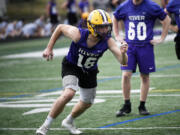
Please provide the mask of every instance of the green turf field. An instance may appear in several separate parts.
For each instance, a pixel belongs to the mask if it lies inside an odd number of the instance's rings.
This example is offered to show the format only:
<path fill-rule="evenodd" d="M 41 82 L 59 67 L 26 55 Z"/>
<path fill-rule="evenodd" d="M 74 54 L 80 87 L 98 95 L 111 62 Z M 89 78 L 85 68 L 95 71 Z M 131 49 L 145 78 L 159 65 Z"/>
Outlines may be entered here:
<path fill-rule="evenodd" d="M 138 71 L 132 78 L 132 102 L 132 113 L 125 117 L 117 118 L 115 116 L 116 111 L 120 108 L 123 102 L 121 91 L 121 73 L 118 63 L 109 51 L 106 52 L 99 62 L 99 66 L 100 72 L 98 76 L 98 84 L 96 102 L 91 108 L 75 121 L 76 126 L 83 130 L 84 135 L 180 135 L 180 62 L 176 59 L 173 42 L 169 41 L 155 47 L 157 71 L 156 73 L 151 74 L 151 89 L 147 102 L 147 107 L 151 114 L 150 116 L 142 116 L 138 115 L 139 95 L 139 88 L 140 84 Z M 8 59 L 2 57 L 11 54 L 16 54 L 35 51 L 42 51 L 46 46 L 48 39 L 37 39 L 35 40 L 20 41 L 11 43 L 0 43 L 0 122 L 0 135 L 31 135 L 35 134 L 35 130 L 43 123 L 53 102 L 58 96 L 62 90 L 62 87 L 60 73 L 62 56 L 57 57 L 52 61 L 48 62 L 40 58 L 14 58 Z M 48 133 L 48 135 L 69 135 L 68 131 L 62 129 L 60 125 L 65 116 L 69 114 L 73 104 L 77 102 L 78 94 L 71 103 L 66 107 L 64 111 L 54 122 L 51 129 Z M 54 48 L 67 47 L 70 41 L 65 38 L 61 38 Z"/>

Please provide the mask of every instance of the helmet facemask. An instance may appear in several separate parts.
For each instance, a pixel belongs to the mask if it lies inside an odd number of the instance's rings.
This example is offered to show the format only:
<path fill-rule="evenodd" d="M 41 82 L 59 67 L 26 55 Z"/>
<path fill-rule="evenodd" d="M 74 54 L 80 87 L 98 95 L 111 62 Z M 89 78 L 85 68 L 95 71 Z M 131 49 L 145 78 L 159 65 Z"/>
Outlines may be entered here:
<path fill-rule="evenodd" d="M 104 37 L 112 35 L 111 34 L 112 28 L 112 24 L 103 24 L 101 25 L 96 25 L 94 29 L 95 33 L 97 33 L 98 36 L 102 38 L 106 38 Z"/>

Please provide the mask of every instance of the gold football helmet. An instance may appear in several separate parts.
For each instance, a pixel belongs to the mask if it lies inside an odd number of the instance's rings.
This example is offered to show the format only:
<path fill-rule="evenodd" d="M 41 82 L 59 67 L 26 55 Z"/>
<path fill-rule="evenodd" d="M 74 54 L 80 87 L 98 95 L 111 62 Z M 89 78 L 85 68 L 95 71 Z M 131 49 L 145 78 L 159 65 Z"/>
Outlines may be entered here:
<path fill-rule="evenodd" d="M 87 21 L 88 30 L 90 31 L 93 36 L 97 36 L 104 37 L 108 35 L 111 35 L 112 27 L 112 21 L 109 14 L 105 11 L 100 9 L 96 9 L 98 10 L 93 10 L 89 15 Z M 101 28 L 106 28 L 108 29 L 106 33 L 103 33 L 98 30 Z"/>

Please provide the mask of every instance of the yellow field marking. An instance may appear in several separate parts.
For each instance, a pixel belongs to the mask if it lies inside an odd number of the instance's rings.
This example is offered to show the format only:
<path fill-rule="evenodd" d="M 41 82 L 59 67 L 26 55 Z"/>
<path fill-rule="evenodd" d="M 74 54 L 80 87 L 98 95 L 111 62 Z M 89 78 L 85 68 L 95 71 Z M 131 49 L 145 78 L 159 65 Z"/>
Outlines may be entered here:
<path fill-rule="evenodd" d="M 15 96 L 28 94 L 32 94 L 34 93 L 22 92 L 0 92 L 0 96 Z"/>

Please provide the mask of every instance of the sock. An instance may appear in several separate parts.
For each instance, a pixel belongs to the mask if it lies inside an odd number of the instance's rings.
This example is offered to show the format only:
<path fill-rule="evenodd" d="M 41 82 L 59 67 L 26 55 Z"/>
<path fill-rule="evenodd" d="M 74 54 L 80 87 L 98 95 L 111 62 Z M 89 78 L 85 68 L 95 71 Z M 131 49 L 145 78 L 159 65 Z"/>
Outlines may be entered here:
<path fill-rule="evenodd" d="M 130 99 L 126 99 L 128 100 L 125 100 L 125 104 L 130 104 Z"/>
<path fill-rule="evenodd" d="M 68 123 L 73 123 L 74 118 L 73 118 L 71 114 L 69 114 L 66 118 Z"/>
<path fill-rule="evenodd" d="M 144 107 L 145 105 L 145 101 L 140 101 L 140 103 L 139 107 Z"/>
<path fill-rule="evenodd" d="M 54 119 L 55 118 L 50 117 L 52 116 L 47 116 L 47 117 L 43 125 L 44 125 L 48 128 L 49 128 Z"/>

